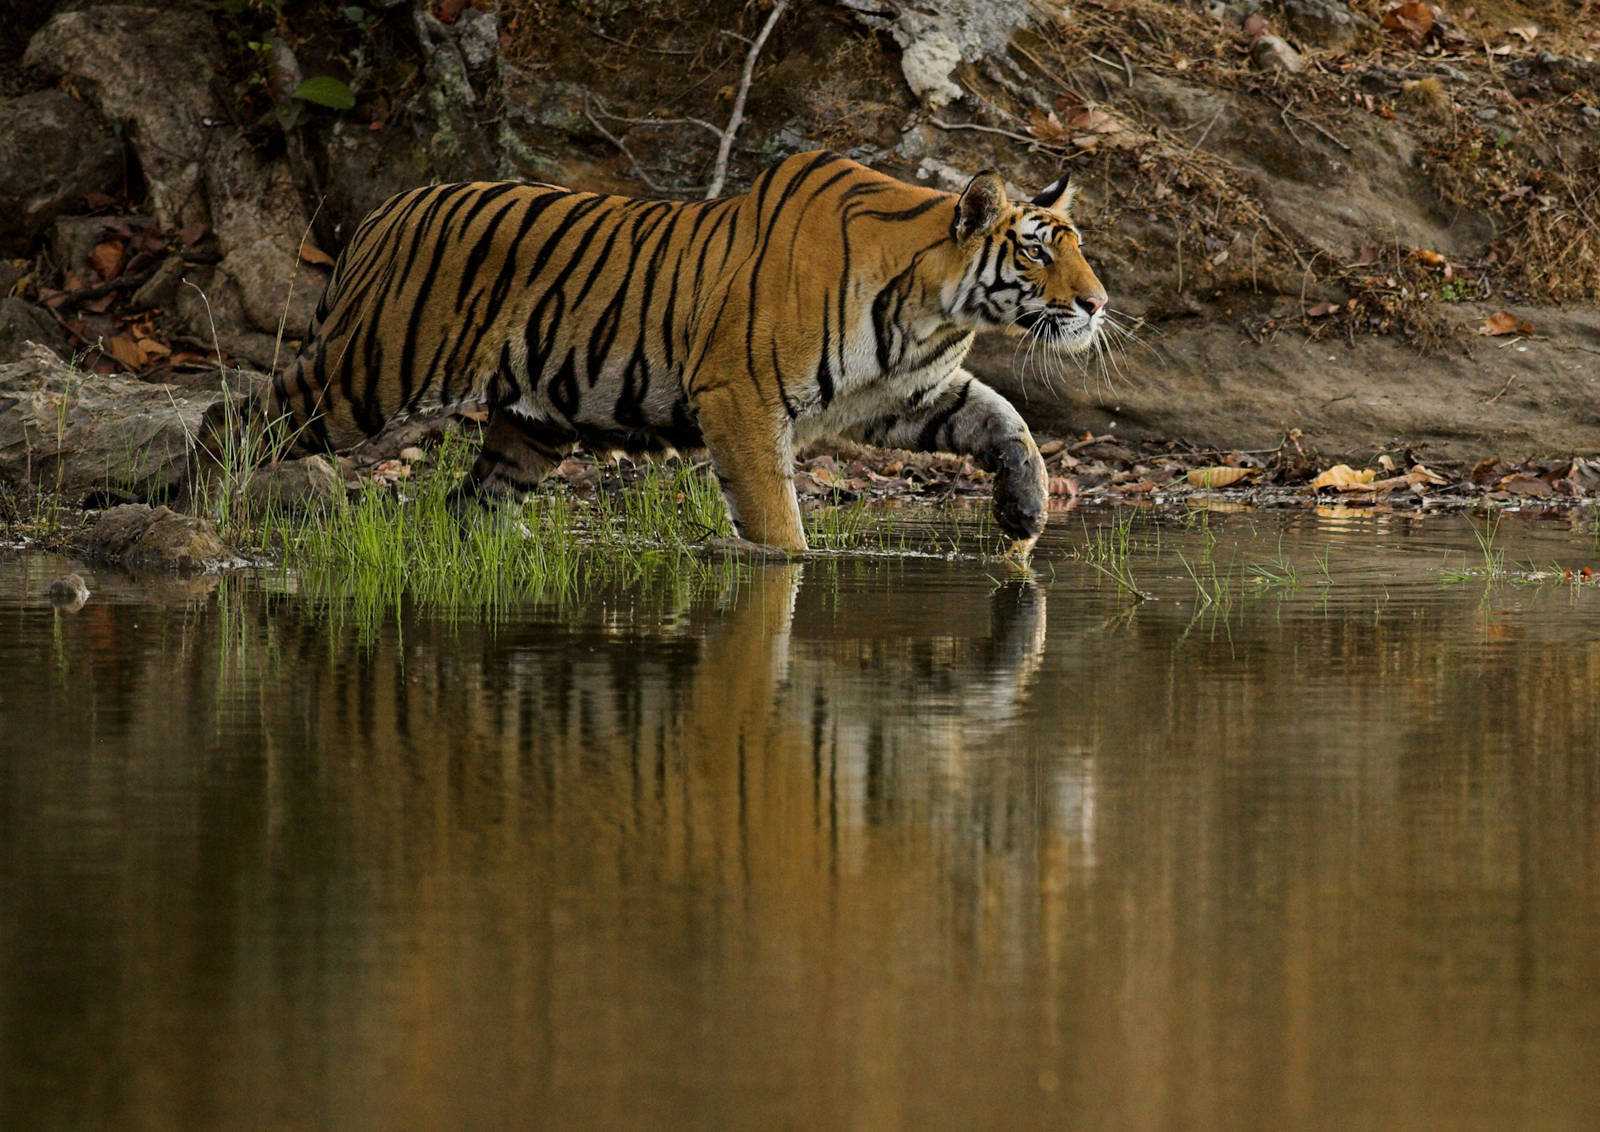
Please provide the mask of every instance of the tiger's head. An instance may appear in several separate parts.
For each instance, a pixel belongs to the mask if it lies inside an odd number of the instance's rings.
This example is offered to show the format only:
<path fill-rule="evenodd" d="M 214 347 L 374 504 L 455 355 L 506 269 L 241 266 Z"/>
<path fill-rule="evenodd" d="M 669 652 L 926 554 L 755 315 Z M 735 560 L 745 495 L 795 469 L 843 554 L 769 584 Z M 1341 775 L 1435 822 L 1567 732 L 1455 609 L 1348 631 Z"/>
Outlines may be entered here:
<path fill-rule="evenodd" d="M 1076 353 L 1092 347 L 1104 324 L 1107 293 L 1081 253 L 1081 236 L 1069 213 L 1073 195 L 1065 174 L 1025 204 L 1009 202 L 1002 178 L 991 170 L 975 175 L 957 200 L 951 232 L 965 268 L 953 288 L 946 292 L 947 310 L 984 328 L 1026 334 L 1063 352 Z"/>

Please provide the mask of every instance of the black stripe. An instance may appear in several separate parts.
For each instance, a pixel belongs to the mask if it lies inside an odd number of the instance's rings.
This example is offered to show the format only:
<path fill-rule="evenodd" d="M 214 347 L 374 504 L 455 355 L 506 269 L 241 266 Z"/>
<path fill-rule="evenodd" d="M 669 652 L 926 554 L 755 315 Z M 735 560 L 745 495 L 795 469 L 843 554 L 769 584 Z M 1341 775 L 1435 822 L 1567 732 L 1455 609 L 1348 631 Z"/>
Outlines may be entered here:
<path fill-rule="evenodd" d="M 788 203 L 795 198 L 804 182 L 814 171 L 834 162 L 844 160 L 831 151 L 822 151 L 793 176 L 784 187 L 769 214 L 761 213 L 763 233 L 755 254 L 750 273 L 748 313 L 752 315 L 758 308 L 758 291 L 762 273 L 779 217 Z M 754 341 L 756 320 L 753 316 L 746 319 L 746 354 L 749 371 L 753 375 L 756 371 L 755 345 Z M 782 380 L 779 376 L 780 395 L 790 416 L 795 416 L 793 408 L 782 388 Z"/>
<path fill-rule="evenodd" d="M 579 397 L 573 351 L 569 350 L 564 361 L 556 375 L 549 384 L 548 395 L 553 406 L 570 420 L 574 419 L 579 406 Z"/>
<path fill-rule="evenodd" d="M 776 383 L 781 403 L 785 411 L 791 420 L 797 417 L 797 410 L 787 393 L 786 384 L 782 374 L 776 334 L 770 337 L 772 370 Z"/>
<path fill-rule="evenodd" d="M 960 391 L 950 405 L 929 419 L 919 436 L 919 447 L 926 451 L 932 451 L 944 446 L 939 445 L 939 432 L 965 405 L 969 396 L 972 383 L 970 380 L 963 383 Z"/>
<path fill-rule="evenodd" d="M 827 408 L 835 394 L 835 386 L 830 364 L 830 312 L 824 303 L 822 334 L 822 344 L 816 378 L 821 408 Z"/>
<path fill-rule="evenodd" d="M 415 387 L 415 352 L 430 293 L 444 257 L 450 247 L 449 232 L 450 224 L 459 210 L 471 200 L 471 192 L 440 192 L 434 205 L 430 207 L 417 224 L 405 269 L 406 300 L 410 309 L 399 364 L 399 381 L 402 404 L 424 393 L 426 386 L 420 390 Z M 427 269 L 419 278 L 413 275 L 412 268 L 425 233 L 432 241 L 432 251 Z M 376 400 L 378 374 L 368 374 L 366 397 Z M 453 196 L 455 198 L 439 220 L 437 232 L 429 232 L 442 204 Z M 451 187 L 471 189 L 472 185 Z M 439 327 L 436 332 L 444 332 L 445 328 Z"/>
<path fill-rule="evenodd" d="M 857 210 L 852 212 L 850 219 L 873 219 L 897 222 L 908 221 L 924 214 L 933 208 L 945 202 L 945 197 L 939 196 L 924 201 L 912 207 L 898 210 Z"/>
<path fill-rule="evenodd" d="M 501 222 L 521 202 L 512 199 L 485 223 L 482 232 L 469 253 L 463 268 L 454 303 L 455 310 L 459 314 L 470 288 L 477 279 L 478 273 L 494 249 Z M 485 191 L 471 213 L 461 221 L 464 235 L 478 213 L 490 203 L 520 186 L 513 182 L 506 182 Z"/>
<path fill-rule="evenodd" d="M 524 215 L 519 223 L 517 235 L 513 238 L 489 295 L 486 315 L 478 323 L 465 354 L 469 362 L 476 357 L 481 344 L 491 331 L 504 328 L 498 317 L 515 276 L 519 250 L 536 219 L 552 204 L 567 194 L 547 193 L 532 201 L 527 202 Z M 445 373 L 441 393 L 441 400 L 448 400 L 449 373 Z M 464 328 L 472 327 L 472 315 L 463 324 Z M 502 357 L 504 357 L 504 345 L 509 339 L 503 339 Z M 477 309 L 477 298 L 472 309 Z"/>

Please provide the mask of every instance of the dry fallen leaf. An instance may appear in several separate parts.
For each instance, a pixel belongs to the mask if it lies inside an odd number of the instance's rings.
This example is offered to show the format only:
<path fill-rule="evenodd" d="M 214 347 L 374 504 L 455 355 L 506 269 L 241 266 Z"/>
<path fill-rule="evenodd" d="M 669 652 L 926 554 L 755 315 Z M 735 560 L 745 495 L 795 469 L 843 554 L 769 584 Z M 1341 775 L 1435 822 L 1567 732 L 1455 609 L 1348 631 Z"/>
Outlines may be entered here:
<path fill-rule="evenodd" d="M 1417 0 L 1406 0 L 1389 8 L 1384 14 L 1381 21 L 1383 27 L 1398 34 L 1413 46 L 1421 46 L 1433 27 L 1434 19 L 1430 6 Z"/>
<path fill-rule="evenodd" d="M 300 257 L 305 263 L 321 266 L 332 266 L 335 262 L 333 257 L 308 241 L 301 244 L 300 249 Z"/>
<path fill-rule="evenodd" d="M 1478 333 L 1492 336 L 1519 335 L 1532 335 L 1534 331 L 1530 323 L 1501 309 L 1486 317 L 1484 324 L 1479 328 Z"/>
<path fill-rule="evenodd" d="M 371 469 L 372 478 L 380 480 L 409 478 L 412 471 L 411 465 L 397 459 L 391 459 L 380 462 Z"/>
<path fill-rule="evenodd" d="M 1342 305 L 1326 301 L 1322 301 L 1315 304 L 1306 311 L 1307 316 L 1313 318 L 1323 317 L 1338 311 Z"/>
<path fill-rule="evenodd" d="M 1440 253 L 1428 249 L 1418 248 L 1412 251 L 1413 258 L 1425 264 L 1432 266 L 1438 266 L 1446 264 L 1446 257 Z"/>
<path fill-rule="evenodd" d="M 1368 486 L 1371 491 L 1378 492 L 1409 489 L 1420 491 L 1427 486 L 1443 485 L 1448 481 L 1420 464 L 1416 464 L 1405 474 L 1374 481 Z M 1353 488 L 1349 490 L 1363 490 L 1360 488 Z"/>
<path fill-rule="evenodd" d="M 121 271 L 125 261 L 125 244 L 119 240 L 101 242 L 95 246 L 90 255 L 90 263 L 103 280 L 108 282 L 116 278 Z"/>
<path fill-rule="evenodd" d="M 1065 124 L 1072 130 L 1086 130 L 1096 133 L 1115 133 L 1123 128 L 1121 122 L 1100 109 L 1088 108 L 1076 115 Z"/>
<path fill-rule="evenodd" d="M 106 340 L 106 348 L 119 362 L 130 370 L 136 371 L 145 365 L 145 356 L 138 344 L 131 338 L 119 335 Z"/>
<path fill-rule="evenodd" d="M 1538 35 L 1540 30 L 1537 25 L 1530 24 L 1507 27 L 1507 32 L 1520 38 L 1526 43 L 1531 43 Z"/>
<path fill-rule="evenodd" d="M 1028 133 L 1039 140 L 1049 142 L 1058 142 L 1067 138 L 1067 129 L 1054 111 L 1035 110 L 1031 115 Z"/>
<path fill-rule="evenodd" d="M 1207 489 L 1227 487 L 1259 474 L 1259 469 L 1227 466 L 1210 466 L 1191 470 L 1187 473 L 1186 482 L 1191 486 Z"/>
<path fill-rule="evenodd" d="M 1497 486 L 1502 489 L 1513 494 L 1544 498 L 1554 494 L 1553 488 L 1542 479 L 1521 473 L 1515 473 L 1500 480 Z"/>
<path fill-rule="evenodd" d="M 1376 477 L 1376 470 L 1372 469 L 1357 471 L 1345 464 L 1337 464 L 1321 473 L 1310 482 L 1307 489 L 1315 491 L 1325 488 L 1333 488 L 1340 491 L 1368 491 Z"/>

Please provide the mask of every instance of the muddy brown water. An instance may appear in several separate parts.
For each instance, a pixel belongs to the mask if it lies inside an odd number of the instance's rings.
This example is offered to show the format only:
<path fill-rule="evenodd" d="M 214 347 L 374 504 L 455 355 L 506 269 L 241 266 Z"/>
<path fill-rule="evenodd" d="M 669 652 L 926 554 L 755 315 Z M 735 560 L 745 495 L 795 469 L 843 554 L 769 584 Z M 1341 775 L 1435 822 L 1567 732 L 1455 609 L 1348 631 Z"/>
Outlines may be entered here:
<path fill-rule="evenodd" d="M 1600 1127 L 1600 590 L 1541 568 L 1600 566 L 1592 519 L 1506 517 L 1494 536 L 1512 580 L 1450 576 L 1485 562 L 1468 516 L 1298 511 L 1139 521 L 1127 562 L 1143 603 L 1071 555 L 1108 530 L 1108 515 L 1058 517 L 1030 582 L 976 560 L 846 558 L 587 594 L 570 606 L 522 605 L 490 617 L 403 607 L 374 621 L 341 618 L 276 574 L 155 582 L 89 570 L 90 604 L 57 614 L 43 593 L 68 562 L 27 552 L 0 557 L 0 1119 L 5 1128 L 673 1126 L 878 1127 Z"/>

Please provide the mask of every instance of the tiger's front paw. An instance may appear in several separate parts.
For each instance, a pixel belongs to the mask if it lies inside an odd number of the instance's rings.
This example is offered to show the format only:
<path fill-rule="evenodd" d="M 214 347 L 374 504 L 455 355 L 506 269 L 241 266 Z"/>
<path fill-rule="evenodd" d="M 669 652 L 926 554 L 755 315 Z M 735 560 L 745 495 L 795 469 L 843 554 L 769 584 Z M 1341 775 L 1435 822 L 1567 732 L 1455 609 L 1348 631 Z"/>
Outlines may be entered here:
<path fill-rule="evenodd" d="M 994 511 L 996 520 L 1002 531 L 1030 547 L 1045 525 L 1047 497 L 1047 476 L 1043 460 L 1031 438 L 1025 438 L 1004 450 L 997 463 L 994 491 Z"/>

